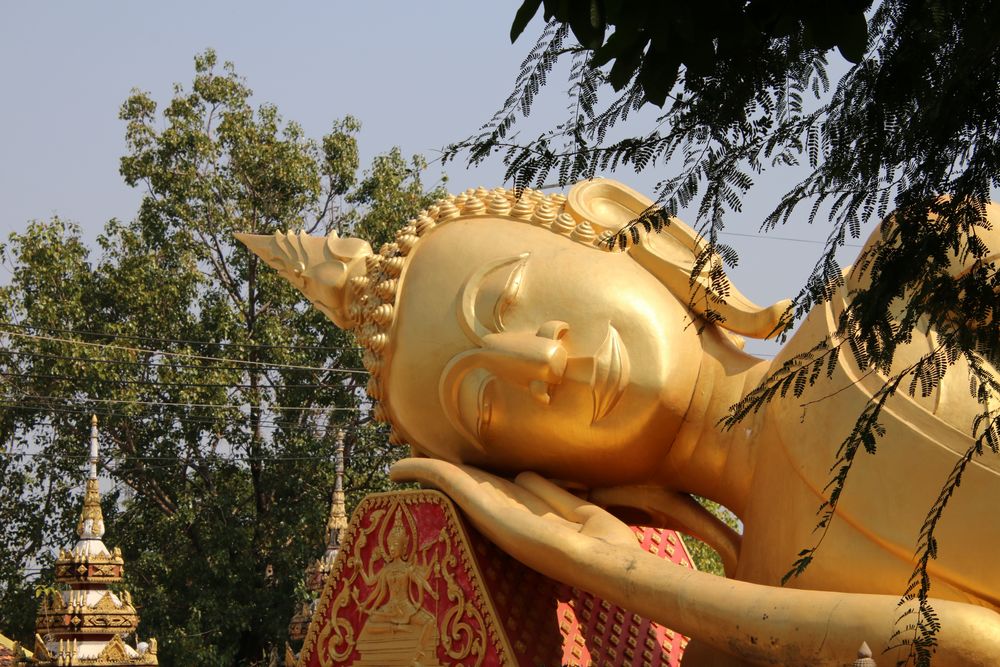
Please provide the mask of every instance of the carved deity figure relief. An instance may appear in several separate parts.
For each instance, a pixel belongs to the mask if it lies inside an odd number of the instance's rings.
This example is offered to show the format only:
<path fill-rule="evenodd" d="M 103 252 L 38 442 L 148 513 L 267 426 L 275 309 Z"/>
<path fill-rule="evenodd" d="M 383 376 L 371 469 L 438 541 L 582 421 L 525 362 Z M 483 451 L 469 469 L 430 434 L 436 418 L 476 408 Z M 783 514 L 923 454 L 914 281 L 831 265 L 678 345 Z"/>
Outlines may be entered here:
<path fill-rule="evenodd" d="M 438 667 L 453 664 L 481 667 L 488 644 L 486 620 L 479 608 L 483 601 L 470 599 L 457 578 L 463 566 L 456 559 L 454 521 L 432 530 L 419 526 L 411 511 L 409 502 L 425 502 L 420 495 L 407 500 L 388 495 L 366 499 L 367 506 L 376 506 L 365 515 L 363 525 L 351 526 L 350 550 L 339 557 L 333 575 L 339 587 L 337 594 L 321 598 L 313 624 L 316 634 L 307 636 L 302 655 L 316 653 L 320 667 Z"/>
<path fill-rule="evenodd" d="M 435 557 L 421 563 L 416 544 L 409 539 L 401 509 L 397 508 L 386 541 L 386 551 L 381 553 L 383 564 L 380 570 L 374 571 L 374 563 L 360 569 L 364 582 L 372 588 L 366 599 L 357 601 L 368 617 L 355 645 L 363 658 L 354 664 L 390 667 L 392 658 L 401 646 L 408 667 L 436 667 L 438 663 L 436 653 L 440 640 L 435 617 L 423 608 L 424 596 L 437 600 L 437 594 L 429 583 L 428 577 L 433 570 L 441 570 Z"/>
<path fill-rule="evenodd" d="M 530 567 L 693 637 L 685 665 L 782 664 L 839 665 L 849 660 L 863 640 L 883 651 L 894 644 L 893 622 L 913 610 L 897 604 L 913 570 L 912 554 L 923 522 L 945 479 L 971 447 L 970 425 L 987 407 L 968 395 L 968 374 L 959 367 L 928 395 L 910 397 L 899 392 L 884 405 L 879 453 L 856 466 L 811 565 L 786 584 L 781 581 L 799 552 L 813 544 L 816 519 L 838 448 L 885 378 L 857 367 L 845 353 L 796 401 L 773 401 L 731 431 L 718 423 L 773 370 L 828 339 L 853 292 L 871 281 L 864 267 L 846 271 L 831 300 L 812 311 L 774 361 L 757 358 L 742 350 L 742 336 L 765 338 L 779 329 L 788 302 L 761 308 L 725 279 L 718 258 L 699 262 L 705 242 L 680 220 L 672 219 L 660 234 L 641 230 L 624 249 L 604 242 L 653 203 L 620 183 L 599 179 L 576 185 L 566 196 L 482 189 L 443 199 L 408 223 L 376 254 L 365 240 L 289 233 L 239 237 L 341 328 L 352 329 L 363 348 L 374 417 L 391 425 L 390 442 L 409 445 L 415 457 L 396 464 L 392 475 L 441 489 L 456 501 L 484 536 Z M 941 621 L 935 666 L 995 665 L 1000 646 L 1000 568 L 982 568 L 1000 546 L 1000 527 L 992 512 L 1000 502 L 1000 457 L 985 455 L 969 465 L 938 532 L 938 558 L 929 565 L 933 609 Z M 664 565 L 638 550 L 631 530 L 614 516 L 625 512 L 651 525 L 682 530 L 706 541 L 722 555 L 728 580 Z M 693 494 L 719 501 L 740 516 L 746 530 L 738 535 L 699 507 Z M 904 367 L 934 347 L 936 332 L 925 327 L 895 357 Z M 1000 249 L 1000 209 L 990 204 L 982 241 Z M 868 249 L 890 237 L 891 217 L 870 238 Z M 953 276 L 969 269 L 956 258 Z"/>

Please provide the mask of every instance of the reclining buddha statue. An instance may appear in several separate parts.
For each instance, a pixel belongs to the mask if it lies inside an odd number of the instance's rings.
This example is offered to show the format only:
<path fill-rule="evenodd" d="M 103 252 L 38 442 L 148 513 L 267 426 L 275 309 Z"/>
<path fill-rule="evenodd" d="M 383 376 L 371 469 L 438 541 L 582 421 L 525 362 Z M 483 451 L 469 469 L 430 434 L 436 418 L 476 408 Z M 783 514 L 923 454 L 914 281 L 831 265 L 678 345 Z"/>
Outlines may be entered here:
<path fill-rule="evenodd" d="M 742 351 L 742 336 L 764 338 L 779 330 L 788 302 L 758 307 L 725 281 L 720 294 L 718 267 L 698 260 L 705 241 L 676 218 L 660 232 L 639 231 L 632 243 L 612 247 L 606 239 L 652 206 L 650 200 L 614 181 L 597 179 L 576 184 L 567 195 L 482 189 L 443 199 L 406 225 L 376 254 L 365 240 L 289 233 L 239 238 L 339 326 L 353 330 L 363 348 L 375 418 L 391 425 L 390 441 L 411 446 L 412 456 L 394 465 L 393 477 L 439 488 L 451 497 L 478 529 L 509 554 L 547 576 L 578 587 L 693 637 L 684 665 L 842 665 L 864 639 L 893 662 L 909 649 L 894 632 L 915 604 L 900 600 L 914 569 L 913 553 L 923 521 L 954 466 L 971 446 L 970 424 L 984 408 L 969 396 L 968 369 L 954 368 L 928 396 L 892 395 L 879 418 L 885 430 L 876 456 L 858 458 L 809 567 L 782 583 L 801 550 L 810 546 L 837 450 L 885 377 L 861 368 L 845 353 L 799 397 L 773 400 L 729 429 L 719 422 L 775 368 L 830 336 L 851 292 L 871 279 L 863 269 L 848 270 L 832 299 L 812 310 L 774 360 L 761 360 Z M 971 462 L 937 529 L 938 557 L 930 562 L 931 605 L 940 623 L 934 665 L 1000 665 L 1000 569 L 989 565 L 1000 546 L 1000 524 L 991 513 L 1000 505 L 1000 458 L 988 454 Z M 620 517 L 688 532 L 714 547 L 724 562 L 726 578 L 676 567 L 644 552 Z M 715 500 L 736 513 L 745 528 L 740 535 L 701 508 L 692 494 Z M 895 354 L 900 368 L 927 351 L 936 332 L 928 329 Z M 1000 230 L 1000 209 L 990 204 L 987 215 Z"/>

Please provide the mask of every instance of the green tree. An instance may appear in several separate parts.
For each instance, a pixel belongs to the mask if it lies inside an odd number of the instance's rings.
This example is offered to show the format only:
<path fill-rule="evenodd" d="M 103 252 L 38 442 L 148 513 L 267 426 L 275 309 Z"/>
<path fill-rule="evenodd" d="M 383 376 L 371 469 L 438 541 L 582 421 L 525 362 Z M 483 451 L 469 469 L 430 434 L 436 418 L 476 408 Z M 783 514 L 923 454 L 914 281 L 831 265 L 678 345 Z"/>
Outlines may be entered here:
<path fill-rule="evenodd" d="M 162 665 L 262 664 L 271 648 L 281 647 L 305 565 L 320 552 L 333 485 L 333 452 L 336 430 L 345 428 L 348 500 L 386 487 L 386 466 L 398 456 L 372 422 L 363 393 L 367 377 L 353 343 L 232 237 L 235 232 L 267 233 L 300 229 L 322 234 L 361 227 L 375 241 L 387 239 L 389 221 L 409 218 L 438 195 L 423 191 L 420 157 L 407 161 L 395 149 L 359 176 L 356 120 L 344 117 L 319 142 L 308 139 L 296 123 L 283 121 L 274 105 L 251 106 L 251 91 L 228 62 L 220 69 L 211 50 L 195 57 L 195 78 L 189 90 L 178 85 L 161 114 L 150 95 L 134 90 L 121 108 L 128 149 L 120 164 L 125 181 L 146 193 L 133 222 L 109 221 L 92 254 L 75 226 L 59 219 L 32 223 L 0 248 L 14 275 L 0 293 L 5 316 L 0 371 L 4 384 L 0 425 L 5 444 L 0 495 L 5 538 L 0 546 L 0 624 L 24 640 L 32 635 L 34 571 L 51 565 L 54 549 L 69 540 L 80 503 L 81 469 L 90 413 L 100 416 L 108 543 L 124 549 L 127 581 L 142 609 L 141 633 L 159 637 Z"/>
<path fill-rule="evenodd" d="M 943 487 L 916 542 L 917 562 L 908 594 L 921 601 L 910 655 L 919 665 L 929 664 L 938 622 L 928 603 L 927 565 L 935 555 L 935 529 L 967 466 L 981 456 L 1000 453 L 1000 415 L 995 408 L 1000 386 L 990 367 L 998 359 L 1000 323 L 994 316 L 1000 279 L 980 234 L 987 226 L 984 206 L 1000 183 L 1000 42 L 994 27 L 1000 18 L 1000 4 L 952 0 L 845 2 L 752 0 L 560 2 L 556 0 L 525 0 L 514 19 L 510 37 L 516 39 L 542 7 L 547 23 L 518 75 L 513 93 L 480 133 L 451 147 L 445 157 L 464 155 L 474 164 L 499 153 L 516 188 L 558 181 L 563 184 L 617 169 L 660 169 L 663 176 L 655 190 L 659 205 L 609 242 L 625 244 L 637 225 L 659 229 L 679 209 L 694 206 L 697 227 L 709 243 L 703 261 L 713 252 L 733 264 L 737 253 L 718 239 L 729 215 L 737 214 L 761 171 L 791 167 L 796 183 L 776 204 L 761 228 L 768 231 L 794 217 L 830 222 L 827 244 L 792 306 L 785 330 L 832 294 L 828 286 L 842 281 L 836 253 L 849 237 L 859 238 L 863 226 L 896 211 L 883 243 L 860 259 L 871 269 L 871 286 L 854 294 L 829 342 L 774 372 L 748 400 L 734 407 L 730 426 L 788 389 L 797 396 L 834 354 L 852 354 L 860 365 L 890 378 L 865 409 L 832 466 L 831 492 L 818 520 L 826 527 L 859 452 L 876 453 L 883 401 L 898 391 L 931 391 L 959 361 L 973 370 L 973 396 L 984 407 L 971 427 L 974 442 Z M 566 121 L 525 143 L 514 132 L 530 111 L 557 61 L 570 58 L 570 102 Z M 940 333 L 939 346 L 902 371 L 892 369 L 896 350 L 928 323 Z M 826 56 L 835 47 L 854 66 L 830 89 Z M 646 104 L 662 108 L 651 127 L 639 127 L 628 118 Z M 956 279 L 947 274 L 951 255 L 960 257 L 973 269 Z M 814 549 L 805 551 L 793 571 L 807 566 Z"/>

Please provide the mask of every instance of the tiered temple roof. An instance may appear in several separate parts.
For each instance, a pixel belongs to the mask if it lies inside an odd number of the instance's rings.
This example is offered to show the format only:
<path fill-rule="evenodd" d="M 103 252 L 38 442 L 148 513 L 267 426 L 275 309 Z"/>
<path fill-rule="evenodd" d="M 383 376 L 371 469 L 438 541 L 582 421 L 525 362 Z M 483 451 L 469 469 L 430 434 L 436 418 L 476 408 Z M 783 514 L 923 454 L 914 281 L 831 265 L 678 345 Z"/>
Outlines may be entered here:
<path fill-rule="evenodd" d="M 11 667 L 17 664 L 18 657 L 30 657 L 31 655 L 22 648 L 19 643 L 12 640 L 0 633 L 0 667 Z"/>
<path fill-rule="evenodd" d="M 348 526 L 348 519 L 343 488 L 344 466 L 344 434 L 342 430 L 337 433 L 335 456 L 335 483 L 329 517 L 326 526 L 326 546 L 323 555 L 311 563 L 306 569 L 305 578 L 306 587 L 310 594 L 311 600 L 301 604 L 289 624 L 288 633 L 290 644 L 286 646 L 285 665 L 294 666 L 298 651 L 307 634 L 309 625 L 315 613 L 317 600 L 322 592 L 326 580 L 333 567 L 340 549 L 344 533 Z"/>
<path fill-rule="evenodd" d="M 107 585 L 122 582 L 124 563 L 120 549 L 109 550 L 102 541 L 106 529 L 101 508 L 98 475 L 98 437 L 96 415 L 92 420 L 88 476 L 81 515 L 77 527 L 78 541 L 70 548 L 61 550 L 55 565 L 55 578 L 62 590 L 51 591 L 43 597 L 36 618 L 36 636 L 33 658 L 22 658 L 22 664 L 44 667 L 63 667 L 113 665 L 124 667 L 158 665 L 155 638 L 132 647 L 123 640 L 125 636 L 134 634 L 139 622 L 139 616 L 128 591 L 114 592 Z"/>

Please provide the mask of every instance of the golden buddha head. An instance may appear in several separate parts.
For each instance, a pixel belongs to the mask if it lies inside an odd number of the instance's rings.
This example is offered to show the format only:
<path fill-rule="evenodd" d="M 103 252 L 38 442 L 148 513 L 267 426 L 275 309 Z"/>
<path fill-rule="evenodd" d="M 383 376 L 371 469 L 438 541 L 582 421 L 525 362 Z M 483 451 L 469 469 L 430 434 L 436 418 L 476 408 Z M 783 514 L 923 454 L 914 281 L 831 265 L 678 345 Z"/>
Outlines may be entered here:
<path fill-rule="evenodd" d="M 718 261 L 696 262 L 705 245 L 691 229 L 674 219 L 661 234 L 641 233 L 625 248 L 608 243 L 616 231 L 651 207 L 651 201 L 615 181 L 593 180 L 575 185 L 568 196 L 481 189 L 443 199 L 402 228 L 376 255 L 364 241 L 290 233 L 239 238 L 291 282 L 339 326 L 353 329 L 365 349 L 364 363 L 371 375 L 367 390 L 376 402 L 375 417 L 392 425 L 391 441 L 410 444 L 416 453 L 499 471 L 533 470 L 555 477 L 587 483 L 618 483 L 640 480 L 656 463 L 682 423 L 695 386 L 703 351 L 701 332 L 706 311 L 718 312 L 727 331 L 763 337 L 777 328 L 784 304 L 759 309 L 725 282 L 726 298 L 718 297 Z"/>

